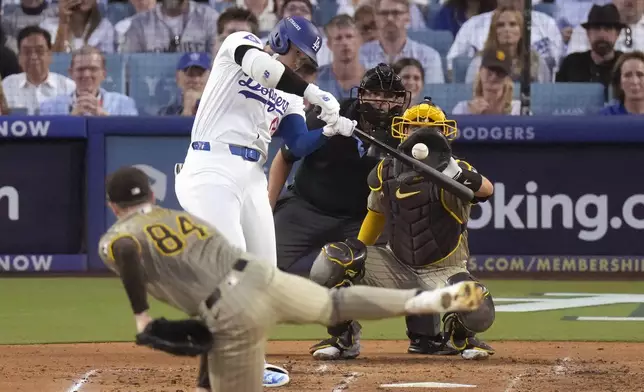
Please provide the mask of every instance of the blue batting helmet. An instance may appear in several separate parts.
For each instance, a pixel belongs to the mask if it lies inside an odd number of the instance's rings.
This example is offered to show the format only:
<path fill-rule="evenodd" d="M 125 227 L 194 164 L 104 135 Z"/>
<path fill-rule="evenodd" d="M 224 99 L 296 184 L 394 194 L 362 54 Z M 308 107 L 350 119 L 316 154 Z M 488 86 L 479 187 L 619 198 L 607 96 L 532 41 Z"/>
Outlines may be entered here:
<path fill-rule="evenodd" d="M 317 65 L 317 53 L 320 49 L 322 42 L 321 36 L 317 28 L 308 20 L 300 16 L 293 16 L 282 19 L 275 27 L 272 31 L 269 38 L 269 43 L 272 50 L 278 54 L 285 54 L 289 51 L 291 43 L 305 54 Z"/>

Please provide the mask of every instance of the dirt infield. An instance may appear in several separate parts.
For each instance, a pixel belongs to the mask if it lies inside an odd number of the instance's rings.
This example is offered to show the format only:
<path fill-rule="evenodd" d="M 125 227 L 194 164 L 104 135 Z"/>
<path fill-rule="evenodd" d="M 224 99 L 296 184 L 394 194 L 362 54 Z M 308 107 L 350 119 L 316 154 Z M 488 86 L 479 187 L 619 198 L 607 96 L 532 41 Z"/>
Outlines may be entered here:
<path fill-rule="evenodd" d="M 466 361 L 458 357 L 431 357 L 406 354 L 406 341 L 365 341 L 362 354 L 357 360 L 333 362 L 313 361 L 306 352 L 311 342 L 271 342 L 268 349 L 270 362 L 285 367 L 291 371 L 292 383 L 279 391 L 406 391 L 410 388 L 379 387 L 383 384 L 423 382 L 468 384 L 477 386 L 455 390 L 503 392 L 537 391 L 541 392 L 614 391 L 644 391 L 644 344 L 632 343 L 522 342 L 493 342 L 498 354 L 486 361 Z M 81 392 L 115 391 L 138 392 L 166 392 L 193 391 L 192 385 L 196 372 L 196 360 L 176 358 L 124 343 L 100 344 L 0 346 L 0 391 Z M 435 388 L 414 388 L 410 390 L 446 390 L 447 386 Z"/>

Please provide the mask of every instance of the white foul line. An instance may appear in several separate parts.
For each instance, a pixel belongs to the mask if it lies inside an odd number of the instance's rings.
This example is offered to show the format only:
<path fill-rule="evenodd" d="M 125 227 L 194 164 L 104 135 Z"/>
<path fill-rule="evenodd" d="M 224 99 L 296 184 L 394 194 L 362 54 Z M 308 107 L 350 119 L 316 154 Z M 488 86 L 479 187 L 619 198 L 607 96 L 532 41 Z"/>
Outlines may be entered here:
<path fill-rule="evenodd" d="M 80 379 L 73 384 L 67 392 L 78 392 L 84 384 L 88 382 L 90 377 L 97 373 L 97 369 L 93 369 L 84 374 Z"/>
<path fill-rule="evenodd" d="M 579 321 L 633 321 L 644 321 L 644 317 L 607 317 L 585 316 L 579 316 L 574 320 Z"/>
<path fill-rule="evenodd" d="M 412 383 L 384 384 L 380 385 L 381 388 L 476 388 L 476 385 L 464 384 L 447 383 L 437 382 L 414 382 Z"/>

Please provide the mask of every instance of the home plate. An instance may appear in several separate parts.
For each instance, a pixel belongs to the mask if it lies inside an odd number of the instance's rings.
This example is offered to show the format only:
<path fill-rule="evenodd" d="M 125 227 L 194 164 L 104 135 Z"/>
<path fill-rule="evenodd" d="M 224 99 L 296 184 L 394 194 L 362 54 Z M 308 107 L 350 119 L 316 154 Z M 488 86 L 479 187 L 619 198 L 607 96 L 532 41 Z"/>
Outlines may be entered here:
<path fill-rule="evenodd" d="M 476 385 L 462 384 L 447 383 L 431 382 L 417 382 L 415 383 L 409 383 L 387 384 L 383 384 L 379 386 L 382 388 L 476 388 Z"/>

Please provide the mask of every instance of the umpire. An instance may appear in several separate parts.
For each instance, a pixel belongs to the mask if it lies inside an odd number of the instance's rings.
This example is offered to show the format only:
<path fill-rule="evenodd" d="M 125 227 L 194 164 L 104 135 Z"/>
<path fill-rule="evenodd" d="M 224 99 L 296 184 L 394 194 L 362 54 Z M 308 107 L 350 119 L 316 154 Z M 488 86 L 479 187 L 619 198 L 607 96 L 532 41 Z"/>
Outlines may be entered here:
<path fill-rule="evenodd" d="M 383 157 L 377 148 L 355 135 L 354 138 L 332 138 L 318 150 L 302 159 L 293 183 L 283 197 L 278 198 L 292 167 L 300 158 L 293 154 L 283 145 L 273 161 L 269 175 L 269 197 L 274 208 L 276 231 L 278 267 L 284 271 L 308 276 L 312 263 L 322 247 L 327 243 L 356 237 L 367 213 L 366 202 L 370 192 L 366 178 Z M 387 65 L 381 64 L 366 72 L 357 90 L 357 97 L 341 102 L 341 115 L 357 121 L 360 129 L 395 147 L 400 143 L 392 137 L 390 130 L 393 117 L 402 115 L 409 105 L 410 93 L 406 91 L 399 76 Z M 409 352 L 425 354 L 458 354 L 455 350 L 442 345 L 442 336 L 429 336 L 423 331 L 434 331 L 435 319 L 431 316 L 407 316 L 407 326 L 410 339 Z M 338 337 L 332 328 L 328 330 L 332 337 L 313 347 L 310 352 L 318 359 L 342 359 L 353 358 L 359 355 L 360 324 L 353 321 L 347 334 Z M 307 116 L 308 129 L 314 129 L 320 126 L 316 111 L 310 111 Z M 377 243 L 385 245 L 387 238 L 383 234 Z"/>
<path fill-rule="evenodd" d="M 283 197 L 278 198 L 294 163 L 301 159 L 283 145 L 272 162 L 269 175 L 269 196 L 274 209 L 276 231 L 278 266 L 281 270 L 308 276 L 313 260 L 303 266 L 298 261 L 313 252 L 317 253 L 331 239 L 344 239 L 350 234 L 357 235 L 367 211 L 365 204 L 370 191 L 366 181 L 368 174 L 382 158 L 379 151 L 357 136 L 350 138 L 332 138 L 320 148 L 303 159 L 296 173 L 294 182 Z M 388 132 L 393 117 L 401 115 L 408 106 L 410 94 L 405 90 L 401 80 L 388 65 L 382 64 L 366 72 L 357 91 L 357 97 L 342 101 L 340 114 L 358 122 L 358 127 L 380 139 L 395 142 Z M 316 107 L 307 114 L 307 127 L 312 130 L 321 125 L 317 116 L 319 112 Z"/>

